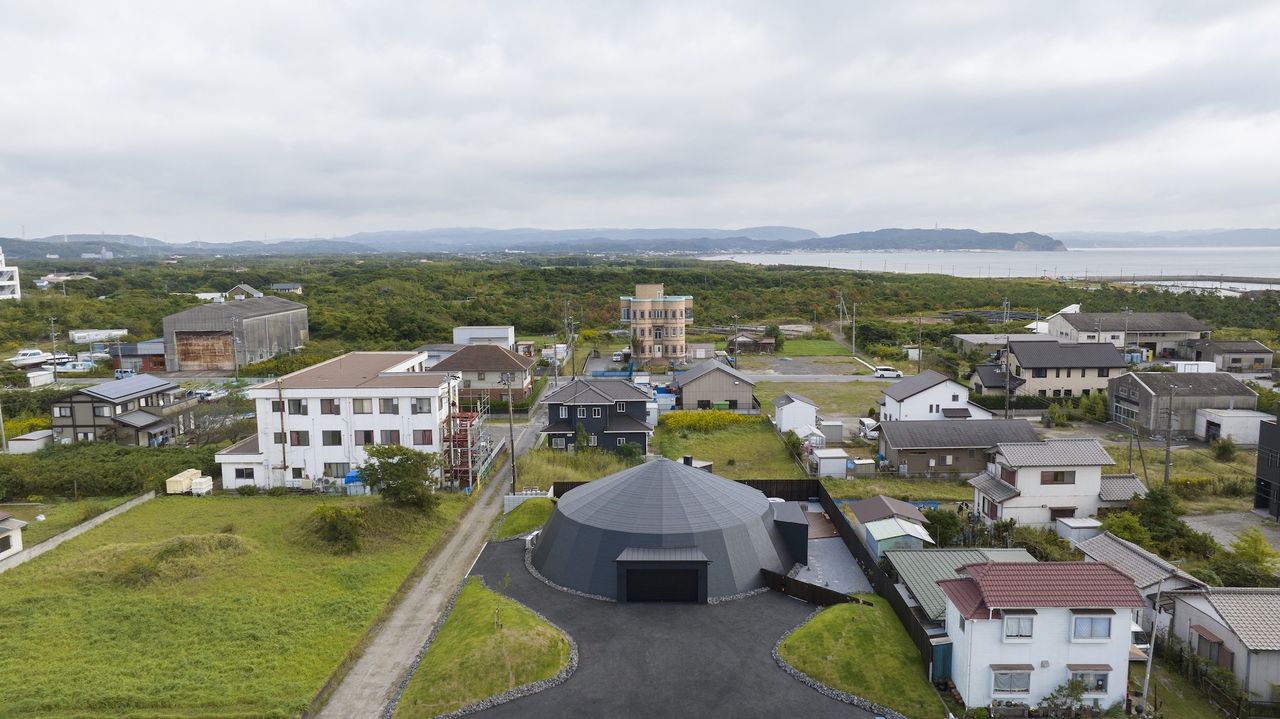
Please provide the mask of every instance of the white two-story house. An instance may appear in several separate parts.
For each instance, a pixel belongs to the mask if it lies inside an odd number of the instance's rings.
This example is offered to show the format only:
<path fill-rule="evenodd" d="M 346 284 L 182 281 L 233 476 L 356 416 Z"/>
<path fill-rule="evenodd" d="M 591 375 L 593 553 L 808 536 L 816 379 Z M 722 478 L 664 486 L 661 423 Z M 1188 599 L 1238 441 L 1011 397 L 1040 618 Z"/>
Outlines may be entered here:
<path fill-rule="evenodd" d="M 902 421 L 956 419 L 991 419 L 992 413 L 984 408 L 969 402 L 969 388 L 933 370 L 926 370 L 918 374 L 898 381 L 886 388 L 882 394 L 880 414 L 880 421 Z"/>
<path fill-rule="evenodd" d="M 320 478 L 342 481 L 352 469 L 358 469 L 367 460 L 366 447 L 381 444 L 398 444 L 427 452 L 441 452 L 452 413 L 457 411 L 459 381 L 449 375 L 426 370 L 427 352 L 352 352 L 248 389 L 245 395 L 256 403 L 257 433 L 217 453 L 224 489 L 250 484 L 265 488 L 281 486 L 311 489 Z"/>
<path fill-rule="evenodd" d="M 1145 496 L 1145 485 L 1133 474 L 1103 475 L 1103 467 L 1115 465 L 1114 461 L 1097 440 L 1092 438 L 1072 438 L 1027 442 L 1003 442 L 988 450 L 987 469 L 968 481 L 974 488 L 974 509 L 989 522 L 1012 519 L 1022 526 L 1050 527 L 1061 517 L 1096 517 L 1100 507 L 1119 507 L 1135 497 Z"/>
<path fill-rule="evenodd" d="M 986 707 L 999 700 L 1034 705 L 1058 687 L 1074 679 L 1083 683 L 1085 705 L 1104 709 L 1123 702 L 1126 696 L 1132 610 L 1144 606 L 1130 578 L 1107 564 L 1098 562 L 992 562 L 966 565 L 956 571 L 961 577 L 937 581 L 946 598 L 945 630 L 952 643 L 951 678 L 967 707 Z"/>

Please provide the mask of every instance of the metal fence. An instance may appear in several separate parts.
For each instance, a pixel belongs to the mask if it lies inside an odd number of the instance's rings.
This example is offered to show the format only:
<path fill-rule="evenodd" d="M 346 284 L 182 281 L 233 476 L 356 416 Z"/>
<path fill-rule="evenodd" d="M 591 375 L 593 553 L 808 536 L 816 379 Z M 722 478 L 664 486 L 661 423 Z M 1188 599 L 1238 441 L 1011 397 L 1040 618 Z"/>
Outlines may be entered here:
<path fill-rule="evenodd" d="M 852 599 L 849 595 L 824 587 L 801 581 L 776 572 L 761 568 L 761 574 L 766 585 L 771 589 L 819 606 L 830 606 L 843 603 L 850 603 Z"/>

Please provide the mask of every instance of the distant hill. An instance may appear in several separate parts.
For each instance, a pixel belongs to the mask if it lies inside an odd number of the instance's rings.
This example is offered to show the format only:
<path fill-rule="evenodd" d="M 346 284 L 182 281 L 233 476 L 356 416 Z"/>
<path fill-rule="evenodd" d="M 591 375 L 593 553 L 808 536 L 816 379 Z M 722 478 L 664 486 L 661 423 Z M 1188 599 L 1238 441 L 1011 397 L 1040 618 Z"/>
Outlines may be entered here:
<path fill-rule="evenodd" d="M 794 241 L 816 238 L 819 234 L 807 229 L 784 227 L 756 227 L 737 230 L 694 228 L 594 228 L 551 230 L 531 228 L 498 229 L 484 228 L 444 228 L 414 231 L 363 232 L 338 239 L 365 245 L 382 251 L 405 252 L 496 251 L 511 249 L 537 251 L 548 246 L 562 248 L 584 243 L 652 241 L 682 241 L 733 238 L 748 238 L 753 240 Z"/>
<path fill-rule="evenodd" d="M 1280 246 L 1280 229 L 1257 228 L 1253 229 L 1232 229 L 1186 230 L 1162 232 L 1057 232 L 1053 235 L 1070 247 L 1177 247 L 1196 246 L 1219 247 L 1226 246 L 1273 247 Z"/>
<path fill-rule="evenodd" d="M 975 250 L 1046 251 L 1063 251 L 1067 248 L 1059 240 L 1046 235 L 1032 232 L 1024 233 L 1013 233 L 981 232 L 969 229 L 891 229 L 845 234 L 803 242 L 797 244 L 816 250 L 930 250 L 962 249 Z"/>
<path fill-rule="evenodd" d="M 10 238 L 0 238 L 0 246 L 9 260 L 42 259 L 55 254 L 61 259 L 79 259 L 84 252 L 96 254 L 106 249 L 117 259 L 159 258 L 171 255 L 230 256 L 255 255 L 330 254 L 366 254 L 376 252 L 369 247 L 339 240 L 289 240 L 270 242 L 259 241 L 168 243 L 157 239 L 132 235 L 97 235 L 69 234 L 29 240 Z"/>

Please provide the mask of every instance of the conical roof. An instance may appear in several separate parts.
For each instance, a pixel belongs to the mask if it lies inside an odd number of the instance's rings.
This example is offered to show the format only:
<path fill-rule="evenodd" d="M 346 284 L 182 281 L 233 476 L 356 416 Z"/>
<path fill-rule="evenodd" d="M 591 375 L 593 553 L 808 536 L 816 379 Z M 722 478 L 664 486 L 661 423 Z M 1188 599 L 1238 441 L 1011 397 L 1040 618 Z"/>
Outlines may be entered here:
<path fill-rule="evenodd" d="M 667 459 L 658 459 L 622 471 L 578 487 L 565 494 L 558 503 L 556 512 L 580 524 L 611 530 L 640 534 L 673 534 L 728 528 L 759 520 L 770 508 L 767 498 L 759 491 L 725 478 Z"/>

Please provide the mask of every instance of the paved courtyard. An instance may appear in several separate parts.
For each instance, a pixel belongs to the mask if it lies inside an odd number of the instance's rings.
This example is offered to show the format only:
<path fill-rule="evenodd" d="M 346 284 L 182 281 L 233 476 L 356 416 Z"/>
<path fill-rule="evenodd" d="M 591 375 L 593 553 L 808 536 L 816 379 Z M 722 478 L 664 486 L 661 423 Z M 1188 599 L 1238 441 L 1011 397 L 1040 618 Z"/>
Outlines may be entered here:
<path fill-rule="evenodd" d="M 515 541 L 487 545 L 471 574 L 484 576 L 488 585 L 539 611 L 570 634 L 580 646 L 580 663 L 575 673 L 561 686 L 484 711 L 485 717 L 610 717 L 614 719 L 664 717 L 775 717 L 782 716 L 871 718 L 869 713 L 828 698 L 787 675 L 776 664 L 770 653 L 779 636 L 806 619 L 815 607 L 774 592 L 719 605 L 665 604 L 617 604 L 582 598 L 550 588 L 529 574 L 523 563 L 523 542 Z"/>
<path fill-rule="evenodd" d="M 808 583 L 826 587 L 842 593 L 874 593 L 871 585 L 842 539 L 838 537 L 814 539 L 808 540 L 808 565 L 795 575 L 795 578 Z"/>
<path fill-rule="evenodd" d="M 1194 530 L 1208 533 L 1223 546 L 1229 546 L 1240 532 L 1250 527 L 1260 527 L 1274 549 L 1280 550 L 1280 526 L 1274 521 L 1253 512 L 1221 512 L 1210 514 L 1185 516 L 1184 519 Z"/>

